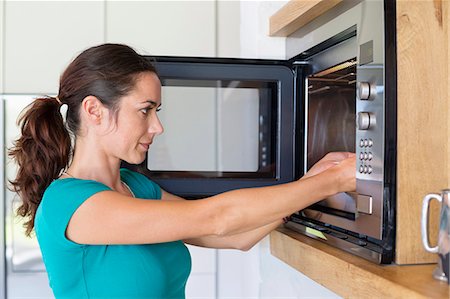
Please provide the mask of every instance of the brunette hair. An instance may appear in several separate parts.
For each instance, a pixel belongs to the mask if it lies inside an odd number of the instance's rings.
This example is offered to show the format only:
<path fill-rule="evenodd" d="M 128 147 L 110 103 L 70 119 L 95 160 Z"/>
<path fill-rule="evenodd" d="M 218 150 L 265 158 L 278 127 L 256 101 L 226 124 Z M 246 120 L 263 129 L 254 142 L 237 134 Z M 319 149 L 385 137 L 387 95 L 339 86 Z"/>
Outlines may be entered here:
<path fill-rule="evenodd" d="M 16 178 L 10 182 L 12 191 L 17 192 L 22 200 L 22 204 L 17 210 L 17 215 L 28 218 L 24 224 L 26 236 L 30 236 L 34 226 L 35 215 L 45 190 L 54 179 L 58 178 L 67 167 L 72 154 L 71 141 L 71 136 L 77 136 L 80 129 L 80 120 L 79 111 L 83 99 L 88 96 L 95 96 L 107 107 L 115 113 L 119 107 L 119 99 L 133 90 L 138 75 L 144 72 L 156 72 L 154 67 L 150 61 L 136 53 L 133 49 L 125 45 L 117 44 L 104 44 L 87 49 L 74 59 L 61 76 L 58 96 L 37 98 L 28 106 L 24 110 L 17 121 L 21 129 L 21 135 L 9 151 L 9 156 L 17 162 L 18 170 Z M 60 112 L 60 107 L 67 103 L 66 124 Z"/>

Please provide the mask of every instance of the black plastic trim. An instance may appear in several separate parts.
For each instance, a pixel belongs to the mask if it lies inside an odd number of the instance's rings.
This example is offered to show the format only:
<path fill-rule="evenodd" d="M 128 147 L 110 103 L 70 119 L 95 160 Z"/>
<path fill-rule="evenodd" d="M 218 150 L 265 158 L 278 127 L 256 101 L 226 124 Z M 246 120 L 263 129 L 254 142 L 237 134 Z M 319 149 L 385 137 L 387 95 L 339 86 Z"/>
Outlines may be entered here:
<path fill-rule="evenodd" d="M 397 163 L 397 45 L 396 6 L 395 1 L 384 0 L 385 16 L 385 105 L 385 133 L 384 188 L 383 226 L 382 243 L 383 252 L 381 263 L 384 264 L 391 263 L 394 259 L 395 250 L 396 226 L 396 177 L 397 171 L 396 167 Z"/>

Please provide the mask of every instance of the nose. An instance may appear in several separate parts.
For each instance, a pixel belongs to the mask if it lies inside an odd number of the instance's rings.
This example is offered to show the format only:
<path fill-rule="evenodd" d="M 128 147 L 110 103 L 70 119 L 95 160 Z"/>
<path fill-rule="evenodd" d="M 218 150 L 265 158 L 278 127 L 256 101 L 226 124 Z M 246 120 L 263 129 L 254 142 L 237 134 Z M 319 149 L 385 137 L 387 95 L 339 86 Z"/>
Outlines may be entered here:
<path fill-rule="evenodd" d="M 163 133 L 164 131 L 163 125 L 162 124 L 157 114 L 155 113 L 154 117 L 151 117 L 151 120 L 149 125 L 148 132 L 151 134 L 159 135 Z"/>

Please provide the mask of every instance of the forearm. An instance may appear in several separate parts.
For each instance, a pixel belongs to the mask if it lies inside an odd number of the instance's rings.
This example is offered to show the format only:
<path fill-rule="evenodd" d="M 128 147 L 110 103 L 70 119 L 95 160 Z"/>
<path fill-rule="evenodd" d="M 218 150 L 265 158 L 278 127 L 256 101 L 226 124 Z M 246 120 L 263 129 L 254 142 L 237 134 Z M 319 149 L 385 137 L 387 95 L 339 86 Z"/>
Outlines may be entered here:
<path fill-rule="evenodd" d="M 218 236 L 207 236 L 199 238 L 184 240 L 184 242 L 192 245 L 210 248 L 223 249 L 237 249 L 241 250 L 246 251 L 250 249 L 273 230 L 282 224 L 283 222 L 281 219 L 249 231 L 235 234 L 234 235 Z"/>
<path fill-rule="evenodd" d="M 289 215 L 335 193 L 336 193 L 335 180 L 335 174 L 327 172 L 315 176 L 290 183 L 281 185 L 259 188 L 241 189 L 219 194 L 209 199 L 215 200 L 216 208 L 220 211 L 219 228 L 218 235 L 221 236 L 233 235 L 239 233 L 247 232 L 280 220 L 284 217 Z"/>

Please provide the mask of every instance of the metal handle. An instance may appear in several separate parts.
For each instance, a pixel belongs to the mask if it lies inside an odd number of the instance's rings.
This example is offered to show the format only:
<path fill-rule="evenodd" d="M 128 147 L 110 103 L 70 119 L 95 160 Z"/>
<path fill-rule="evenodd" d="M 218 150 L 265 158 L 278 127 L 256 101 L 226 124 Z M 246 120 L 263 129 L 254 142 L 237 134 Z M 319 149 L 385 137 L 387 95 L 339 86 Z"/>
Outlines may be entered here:
<path fill-rule="evenodd" d="M 427 229 L 428 221 L 428 214 L 429 204 L 431 200 L 432 199 L 436 199 L 440 202 L 442 202 L 442 197 L 438 194 L 429 194 L 424 197 L 423 202 L 422 211 L 421 224 L 422 242 L 425 248 L 428 252 L 434 253 L 438 253 L 438 246 L 432 247 L 430 245 L 428 241 L 428 233 Z"/>

